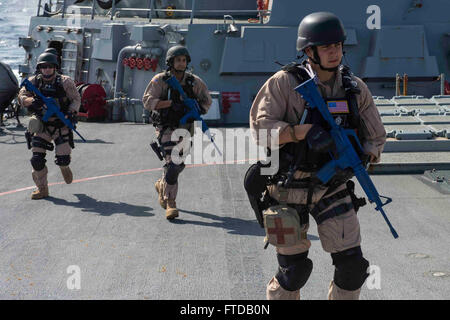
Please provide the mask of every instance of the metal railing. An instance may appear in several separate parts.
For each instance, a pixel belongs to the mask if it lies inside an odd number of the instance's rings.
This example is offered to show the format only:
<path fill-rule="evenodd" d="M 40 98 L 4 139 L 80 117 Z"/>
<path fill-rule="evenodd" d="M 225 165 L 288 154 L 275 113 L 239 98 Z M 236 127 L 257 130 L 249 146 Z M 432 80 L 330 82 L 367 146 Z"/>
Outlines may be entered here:
<path fill-rule="evenodd" d="M 262 25 L 264 22 L 264 17 L 270 16 L 271 10 L 196 10 L 195 5 L 196 1 L 192 0 L 192 4 L 191 9 L 154 9 L 154 0 L 149 0 L 148 8 L 116 8 L 116 0 L 113 0 L 111 9 L 108 13 L 112 21 L 118 12 L 135 11 L 148 12 L 148 18 L 150 23 L 152 21 L 154 12 L 186 13 L 190 13 L 190 24 L 193 24 L 195 13 L 222 13 L 226 14 L 237 13 L 256 13 L 259 17 L 259 21 Z M 66 0 L 48 0 L 47 4 L 51 10 L 52 6 L 63 5 L 60 9 L 54 12 L 47 12 L 47 14 L 55 15 L 61 13 L 61 18 L 64 18 L 67 12 L 68 5 Z M 76 6 L 77 8 L 84 9 L 90 9 L 91 19 L 94 19 L 96 13 L 95 4 L 95 0 L 92 0 L 92 6 Z M 41 8 L 45 10 L 41 0 L 39 0 L 38 5 L 37 16 L 40 16 Z"/>

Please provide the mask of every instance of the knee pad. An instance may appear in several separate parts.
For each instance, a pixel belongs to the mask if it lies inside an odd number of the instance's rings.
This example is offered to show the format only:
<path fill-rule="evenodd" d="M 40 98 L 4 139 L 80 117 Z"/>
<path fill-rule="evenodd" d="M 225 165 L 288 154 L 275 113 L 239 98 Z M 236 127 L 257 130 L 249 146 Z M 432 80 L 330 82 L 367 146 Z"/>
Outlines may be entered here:
<path fill-rule="evenodd" d="M 174 162 L 170 162 L 164 165 L 164 172 L 165 172 L 164 176 L 167 183 L 167 184 L 172 185 L 176 184 L 178 179 L 179 174 L 182 172 L 185 167 L 185 164 L 183 163 L 179 165 L 172 163 Z"/>
<path fill-rule="evenodd" d="M 68 166 L 70 164 L 71 160 L 71 159 L 70 155 L 57 155 L 55 158 L 55 164 L 59 166 Z"/>
<path fill-rule="evenodd" d="M 45 158 L 46 154 L 44 153 L 37 152 L 33 152 L 33 155 L 31 159 L 30 160 L 32 166 L 36 171 L 40 171 L 44 169 L 46 163 L 46 159 Z"/>
<path fill-rule="evenodd" d="M 309 278 L 313 268 L 313 264 L 311 260 L 307 257 L 308 251 L 300 254 L 294 255 L 287 255 L 277 254 L 277 257 L 279 264 L 278 272 L 275 276 L 278 281 L 282 287 L 286 290 L 290 291 L 294 291 L 302 288 L 306 283 Z"/>
<path fill-rule="evenodd" d="M 369 262 L 363 258 L 362 252 L 360 246 L 340 252 L 331 254 L 333 262 L 333 265 L 335 265 L 334 282 L 339 288 L 350 291 L 353 291 L 361 288 L 369 274 L 367 270 L 369 266 Z"/>

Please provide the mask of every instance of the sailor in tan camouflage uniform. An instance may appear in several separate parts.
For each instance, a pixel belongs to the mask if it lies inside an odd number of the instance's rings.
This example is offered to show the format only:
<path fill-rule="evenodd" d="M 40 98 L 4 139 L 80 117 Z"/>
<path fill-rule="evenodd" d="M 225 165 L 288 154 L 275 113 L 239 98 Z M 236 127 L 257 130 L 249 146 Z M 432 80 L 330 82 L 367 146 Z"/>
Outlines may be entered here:
<path fill-rule="evenodd" d="M 47 177 L 48 171 L 45 158 L 47 150 L 51 151 L 55 148 L 55 163 L 60 167 L 64 180 L 69 185 L 73 179 L 73 175 L 69 165 L 71 161 L 71 149 L 74 147 L 73 142 L 73 133 L 60 119 L 55 116 L 50 117 L 48 122 L 44 123 L 41 119 L 44 113 L 44 104 L 42 100 L 31 92 L 27 91 L 24 86 L 19 93 L 18 100 L 22 107 L 26 107 L 33 115 L 30 120 L 28 129 L 31 148 L 33 155 L 31 159 L 32 171 L 32 176 L 37 188 L 31 195 L 31 199 L 40 199 L 48 197 L 49 193 Z M 30 82 L 45 96 L 54 98 L 60 109 L 68 118 L 74 117 L 80 107 L 81 99 L 73 80 L 66 76 L 58 74 L 56 71 L 59 66 L 57 56 L 49 52 L 45 52 L 38 57 L 37 64 L 37 75 L 29 78 Z"/>
<path fill-rule="evenodd" d="M 145 109 L 151 111 L 153 123 L 156 129 L 156 136 L 163 153 L 165 163 L 162 177 L 155 184 L 155 188 L 158 193 L 160 205 L 166 210 L 166 218 L 169 220 L 176 218 L 179 214 L 175 202 L 178 190 L 178 176 L 184 168 L 184 163 L 173 163 L 171 153 L 175 145 L 182 141 L 182 137 L 177 141 L 171 141 L 172 133 L 178 128 L 182 128 L 186 129 L 186 133 L 192 135 L 193 131 L 193 123 L 189 122 L 185 125 L 180 125 L 180 120 L 186 112 L 186 108 L 178 92 L 167 84 L 165 80 L 174 75 L 180 83 L 188 97 L 197 100 L 201 109 L 202 114 L 206 113 L 211 106 L 212 100 L 206 85 L 199 77 L 186 71 L 188 64 L 191 60 L 188 50 L 185 47 L 177 45 L 168 50 L 166 58 L 167 70 L 158 74 L 151 80 L 146 89 L 143 96 L 143 102 Z M 186 139 L 191 138 L 186 135 Z"/>
<path fill-rule="evenodd" d="M 277 257 L 279 264 L 278 271 L 267 285 L 267 299 L 300 299 L 300 289 L 306 284 L 313 267 L 312 260 L 307 257 L 311 245 L 306 233 L 309 227 L 309 213 L 318 224 L 318 232 L 323 249 L 331 255 L 335 270 L 334 277 L 330 284 L 328 294 L 328 299 L 358 299 L 361 288 L 368 275 L 367 270 L 369 263 L 363 256 L 360 245 L 361 239 L 359 222 L 356 213 L 359 205 L 348 181 L 351 175 L 338 175 L 325 185 L 312 178 L 314 172 L 330 160 L 328 152 L 333 146 L 332 139 L 321 119 L 308 108 L 305 101 L 294 89 L 302 82 L 308 79 L 306 70 L 317 75 L 319 80 L 318 85 L 322 96 L 329 106 L 340 106 L 340 113 L 333 114 L 335 121 L 339 121 L 344 127 L 356 129 L 365 153 L 359 156 L 366 162 L 378 162 L 385 143 L 385 131 L 370 91 L 362 80 L 352 75 L 348 69 L 341 65 L 343 54 L 342 49 L 346 36 L 342 22 L 333 13 L 319 12 L 306 16 L 299 25 L 297 44 L 297 50 L 302 51 L 309 57 L 304 64 L 290 64 L 274 75 L 262 86 L 253 103 L 250 113 L 250 125 L 255 131 L 276 129 L 278 134 L 277 145 L 272 145 L 273 149 L 280 148 L 280 159 L 283 159 L 283 150 L 293 146 L 302 146 L 302 170 L 295 171 L 294 180 L 290 187 L 283 188 L 278 183 L 267 185 L 267 193 L 276 203 L 264 211 L 264 224 L 268 242 L 276 246 Z M 269 132 L 269 136 L 258 134 L 255 138 L 258 144 L 263 145 L 272 138 Z M 310 111 L 307 115 L 304 110 Z"/>

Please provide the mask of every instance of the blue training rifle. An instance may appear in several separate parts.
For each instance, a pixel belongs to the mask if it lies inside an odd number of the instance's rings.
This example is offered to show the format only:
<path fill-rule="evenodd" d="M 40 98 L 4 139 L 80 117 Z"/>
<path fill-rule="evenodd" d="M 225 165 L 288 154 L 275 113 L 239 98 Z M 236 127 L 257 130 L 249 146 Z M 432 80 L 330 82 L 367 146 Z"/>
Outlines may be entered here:
<path fill-rule="evenodd" d="M 78 132 L 73 125 L 73 123 L 68 119 L 65 116 L 60 110 L 58 106 L 55 102 L 53 98 L 44 96 L 28 79 L 24 79 L 20 86 L 24 86 L 29 91 L 33 93 L 41 98 L 46 107 L 46 111 L 42 119 L 43 122 L 47 122 L 51 116 L 56 115 L 68 128 L 72 130 L 81 138 L 83 142 L 87 142 Z"/>
<path fill-rule="evenodd" d="M 303 99 L 308 102 L 311 108 L 317 108 L 325 120 L 330 125 L 331 129 L 330 133 L 335 143 L 337 151 L 337 158 L 334 158 L 317 172 L 317 177 L 325 184 L 336 174 L 337 168 L 343 169 L 350 168 L 353 170 L 354 174 L 368 198 L 370 202 L 375 202 L 376 206 L 375 210 L 379 211 L 388 225 L 394 238 L 398 238 L 398 235 L 386 215 L 382 207 L 391 201 L 391 198 L 383 204 L 374 185 L 354 148 L 347 136 L 353 136 L 359 147 L 362 150 L 361 146 L 354 130 L 350 129 L 345 129 L 337 125 L 332 116 L 328 108 L 319 92 L 315 80 L 315 76 L 294 88 L 298 93 L 302 95 Z"/>
<path fill-rule="evenodd" d="M 188 112 L 180 119 L 180 124 L 184 125 L 189 119 L 193 119 L 202 122 L 202 130 L 208 137 L 218 152 L 221 157 L 223 155 L 215 143 L 210 133 L 205 121 L 201 118 L 200 113 L 200 107 L 195 99 L 189 98 L 178 81 L 175 76 L 171 76 L 167 81 L 168 85 L 177 90 L 180 94 L 182 98 L 184 103 L 188 109 Z"/>

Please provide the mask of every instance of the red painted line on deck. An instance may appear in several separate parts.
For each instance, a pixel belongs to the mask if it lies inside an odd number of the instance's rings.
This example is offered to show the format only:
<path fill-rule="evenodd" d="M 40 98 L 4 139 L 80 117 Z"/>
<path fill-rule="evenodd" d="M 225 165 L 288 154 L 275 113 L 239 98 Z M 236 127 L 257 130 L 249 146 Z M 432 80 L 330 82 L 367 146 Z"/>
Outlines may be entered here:
<path fill-rule="evenodd" d="M 151 169 L 147 169 L 128 172 L 119 173 L 85 178 L 73 180 L 71 184 L 101 179 L 113 177 L 123 176 L 144 173 L 163 170 L 160 168 L 153 168 Z M 236 164 L 238 163 L 250 161 L 255 161 L 258 159 L 247 159 L 241 160 L 230 161 L 219 163 L 206 164 L 202 164 L 186 165 L 186 168 L 191 168 L 207 166 L 216 165 Z M 30 186 L 0 193 L 0 196 L 2 196 L 28 190 L 35 189 L 35 186 Z M 49 183 L 48 186 L 52 186 L 65 184 L 65 182 L 56 182 L 52 183 Z"/>

